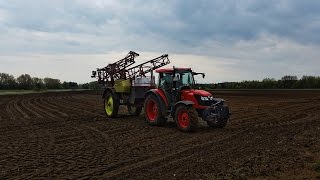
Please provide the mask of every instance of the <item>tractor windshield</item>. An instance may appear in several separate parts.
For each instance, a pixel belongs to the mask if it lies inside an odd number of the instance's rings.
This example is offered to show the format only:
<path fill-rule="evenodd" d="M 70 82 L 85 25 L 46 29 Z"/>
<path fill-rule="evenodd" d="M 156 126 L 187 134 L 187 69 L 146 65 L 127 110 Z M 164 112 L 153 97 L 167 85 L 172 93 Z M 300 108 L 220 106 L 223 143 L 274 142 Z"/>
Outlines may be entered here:
<path fill-rule="evenodd" d="M 163 89 L 165 90 L 169 90 L 173 87 L 174 81 L 176 84 L 176 88 L 179 88 L 185 86 L 189 86 L 190 88 L 194 88 L 194 79 L 193 74 L 191 71 L 185 70 L 177 70 L 174 75 L 170 72 L 168 73 L 160 73 L 159 76 L 159 80 L 158 87 Z"/>
<path fill-rule="evenodd" d="M 177 86 L 178 88 L 184 86 L 188 86 L 193 87 L 194 83 L 193 75 L 192 72 L 188 71 L 180 71 L 182 72 L 177 72 L 175 76 L 176 76 L 178 81 L 177 82 Z"/>
<path fill-rule="evenodd" d="M 192 73 L 190 72 L 185 72 L 187 73 L 182 73 L 182 85 L 186 85 L 191 86 L 194 84 L 193 77 Z"/>

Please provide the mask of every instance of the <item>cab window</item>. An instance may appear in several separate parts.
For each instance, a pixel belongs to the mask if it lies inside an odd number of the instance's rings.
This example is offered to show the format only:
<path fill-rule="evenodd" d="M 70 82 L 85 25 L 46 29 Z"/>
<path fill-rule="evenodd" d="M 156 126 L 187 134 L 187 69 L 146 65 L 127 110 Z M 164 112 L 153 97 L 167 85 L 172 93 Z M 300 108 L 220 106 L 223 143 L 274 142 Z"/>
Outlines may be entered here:
<path fill-rule="evenodd" d="M 182 84 L 185 85 L 189 85 L 189 86 L 193 84 L 193 77 L 191 72 L 184 72 L 186 73 L 182 73 Z"/>
<path fill-rule="evenodd" d="M 166 89 L 168 89 L 172 88 L 172 74 L 168 73 L 160 73 L 159 76 L 159 88 Z"/>

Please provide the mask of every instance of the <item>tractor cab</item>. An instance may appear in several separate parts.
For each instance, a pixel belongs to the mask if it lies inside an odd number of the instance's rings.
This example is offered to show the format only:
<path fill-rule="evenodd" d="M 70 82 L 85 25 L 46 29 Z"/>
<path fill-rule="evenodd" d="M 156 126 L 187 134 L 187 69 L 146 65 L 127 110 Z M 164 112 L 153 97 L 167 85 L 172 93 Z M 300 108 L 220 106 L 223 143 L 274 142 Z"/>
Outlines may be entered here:
<path fill-rule="evenodd" d="M 159 88 L 161 88 L 165 90 L 174 88 L 176 90 L 190 89 L 194 89 L 195 88 L 195 84 L 194 75 L 198 75 L 201 74 L 204 79 L 205 75 L 204 73 L 197 73 L 192 71 L 191 68 L 168 68 L 164 69 L 159 69 L 155 71 L 160 74 L 159 75 L 159 79 L 158 84 Z"/>
<path fill-rule="evenodd" d="M 160 69 L 155 71 L 159 73 L 158 80 L 158 88 L 162 90 L 164 93 L 167 99 L 170 106 L 169 108 L 173 106 L 175 102 L 181 100 L 181 96 L 179 96 L 179 95 L 182 90 L 189 89 L 193 89 L 195 84 L 193 74 L 191 68 L 166 68 L 164 69 Z"/>
<path fill-rule="evenodd" d="M 175 83 L 176 88 L 178 88 L 182 86 L 187 86 L 191 87 L 194 85 L 194 81 L 191 69 L 189 68 L 169 68 L 165 69 L 160 69 L 155 71 L 158 73 L 159 73 L 159 81 L 158 83 L 161 88 L 167 89 L 168 87 L 173 88 L 173 84 Z"/>
<path fill-rule="evenodd" d="M 196 75 L 201 74 L 204 78 L 204 73 L 196 73 L 191 70 L 191 68 L 176 68 L 175 67 L 171 68 L 159 69 L 155 72 L 159 73 L 158 86 L 158 88 L 162 90 L 165 94 L 168 100 L 170 105 L 172 106 L 177 102 L 183 100 L 182 98 L 187 96 L 181 96 L 181 92 L 183 94 L 186 92 L 199 92 L 199 90 L 195 90 L 195 84 L 194 75 Z M 190 91 L 185 91 L 188 90 Z"/>

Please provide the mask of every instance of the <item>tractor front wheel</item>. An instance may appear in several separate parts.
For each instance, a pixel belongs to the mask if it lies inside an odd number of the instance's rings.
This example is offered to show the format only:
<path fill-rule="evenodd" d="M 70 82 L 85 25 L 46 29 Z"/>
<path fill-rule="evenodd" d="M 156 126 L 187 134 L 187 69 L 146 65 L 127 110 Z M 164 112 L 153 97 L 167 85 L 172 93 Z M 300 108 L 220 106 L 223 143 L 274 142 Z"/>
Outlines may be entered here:
<path fill-rule="evenodd" d="M 160 101 L 155 95 L 151 94 L 145 99 L 144 106 L 145 114 L 145 118 L 148 124 L 160 126 L 165 124 L 166 122 L 166 120 L 162 112 L 161 103 Z"/>
<path fill-rule="evenodd" d="M 107 116 L 107 117 L 111 117 L 112 118 L 116 116 L 117 116 L 119 107 L 119 98 L 116 96 L 117 95 L 111 92 L 107 92 L 104 99 L 104 106 L 105 112 Z"/>
<path fill-rule="evenodd" d="M 198 116 L 196 111 L 194 108 L 186 106 L 178 106 L 175 113 L 175 119 L 178 129 L 182 131 L 191 131 L 196 129 L 198 125 Z"/>
<path fill-rule="evenodd" d="M 129 104 L 127 107 L 129 115 L 139 116 L 142 110 L 142 106 L 140 105 L 133 105 Z"/>

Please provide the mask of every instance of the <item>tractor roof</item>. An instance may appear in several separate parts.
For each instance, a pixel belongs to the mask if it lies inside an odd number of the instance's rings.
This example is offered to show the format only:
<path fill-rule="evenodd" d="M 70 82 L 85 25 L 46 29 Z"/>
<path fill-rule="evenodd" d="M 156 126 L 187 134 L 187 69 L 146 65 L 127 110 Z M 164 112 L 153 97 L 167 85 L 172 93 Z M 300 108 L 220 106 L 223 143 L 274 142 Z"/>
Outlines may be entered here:
<path fill-rule="evenodd" d="M 159 73 L 172 73 L 173 72 L 173 68 L 163 68 L 161 69 L 157 69 L 156 72 Z M 174 68 L 177 70 L 191 70 L 191 68 Z"/>

